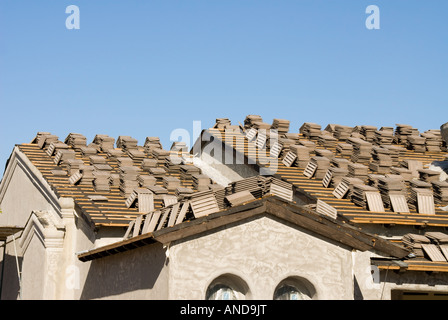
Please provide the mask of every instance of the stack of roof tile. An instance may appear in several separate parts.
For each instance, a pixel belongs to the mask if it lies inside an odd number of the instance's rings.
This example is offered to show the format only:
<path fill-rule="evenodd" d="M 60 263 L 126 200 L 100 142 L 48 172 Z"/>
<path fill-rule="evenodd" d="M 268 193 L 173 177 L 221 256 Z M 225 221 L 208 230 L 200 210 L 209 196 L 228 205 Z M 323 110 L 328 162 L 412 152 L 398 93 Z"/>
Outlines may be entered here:
<path fill-rule="evenodd" d="M 368 165 L 371 170 L 380 174 L 385 174 L 389 172 L 390 172 L 390 168 L 392 165 L 392 159 L 390 155 L 390 151 L 388 149 L 377 146 L 372 147 L 372 162 Z"/>
<path fill-rule="evenodd" d="M 166 170 L 162 167 L 153 167 L 148 169 L 149 174 L 160 180 L 166 175 Z"/>
<path fill-rule="evenodd" d="M 174 163 L 171 158 L 172 157 L 169 157 L 165 159 L 165 162 L 164 167 L 166 171 L 167 172 L 171 174 L 180 174 L 180 164 Z"/>
<path fill-rule="evenodd" d="M 68 145 L 62 142 L 58 141 L 54 141 L 49 144 L 47 149 L 46 152 L 49 156 L 52 156 L 57 153 L 58 150 L 64 149 L 68 149 L 69 147 Z"/>
<path fill-rule="evenodd" d="M 306 137 L 313 140 L 317 140 L 318 138 L 321 134 L 321 127 L 320 125 L 315 123 L 306 122 L 301 126 L 300 130 L 300 134 L 301 133 Z"/>
<path fill-rule="evenodd" d="M 411 171 L 413 179 L 414 178 L 419 178 L 419 174 L 418 171 L 419 169 L 423 169 L 423 164 L 422 162 L 417 160 L 404 159 L 399 162 L 399 164 L 400 166 L 407 169 Z"/>
<path fill-rule="evenodd" d="M 430 239 L 423 235 L 408 233 L 409 234 L 405 234 L 402 238 L 402 241 L 405 247 L 410 249 L 414 253 L 416 257 L 424 257 L 424 253 L 422 248 L 422 244 L 429 244 L 431 243 Z"/>
<path fill-rule="evenodd" d="M 314 152 L 316 148 L 316 143 L 312 142 L 314 141 L 306 140 L 299 140 L 298 144 L 304 146 L 308 148 L 310 152 Z"/>
<path fill-rule="evenodd" d="M 66 138 L 64 142 L 68 145 L 75 149 L 79 149 L 82 147 L 86 146 L 86 138 L 84 135 L 76 133 L 70 133 Z"/>
<path fill-rule="evenodd" d="M 125 155 L 123 151 L 120 149 L 108 149 L 106 153 L 106 154 L 108 158 L 113 160 L 117 160 L 117 158 L 123 157 Z"/>
<path fill-rule="evenodd" d="M 54 163 L 58 166 L 61 162 L 63 166 L 66 166 L 69 159 L 74 159 L 76 158 L 76 154 L 74 150 L 72 149 L 59 149 L 56 154 L 54 159 Z"/>
<path fill-rule="evenodd" d="M 310 152 L 308 148 L 304 146 L 300 145 L 290 145 L 290 150 L 284 159 L 284 162 L 286 166 L 292 166 L 296 165 L 300 168 L 305 168 L 309 161 L 310 157 Z"/>
<path fill-rule="evenodd" d="M 317 139 L 318 144 L 324 147 L 325 148 L 335 148 L 337 144 L 338 140 L 331 135 L 327 133 L 323 133 L 326 131 L 323 131 L 318 137 L 318 141 Z"/>
<path fill-rule="evenodd" d="M 129 150 L 136 149 L 139 147 L 137 145 L 138 141 L 130 136 L 119 136 L 116 143 L 117 147 L 123 149 L 124 153 L 125 152 Z"/>
<path fill-rule="evenodd" d="M 153 158 L 157 160 L 158 165 L 159 165 L 163 166 L 165 163 L 165 159 L 169 157 L 170 155 L 170 151 L 158 148 L 154 148 L 151 152 Z"/>
<path fill-rule="evenodd" d="M 146 158 L 142 160 L 141 166 L 142 170 L 146 172 L 150 172 L 148 171 L 150 170 L 148 169 L 157 167 L 157 160 L 155 159 L 150 159 Z"/>
<path fill-rule="evenodd" d="M 370 203 L 370 201 L 368 198 L 369 192 L 377 194 L 379 194 L 378 190 L 374 187 L 368 185 L 362 184 L 355 184 L 354 183 L 352 192 L 350 198 L 352 202 L 356 204 L 356 205 L 372 211 L 376 211 L 378 210 L 374 209 L 373 210 L 374 204 Z M 380 200 L 377 201 L 381 202 Z"/>
<path fill-rule="evenodd" d="M 187 180 L 192 179 L 192 175 L 201 173 L 201 171 L 198 167 L 191 165 L 180 165 L 180 178 L 183 180 Z"/>
<path fill-rule="evenodd" d="M 240 192 L 246 190 L 252 191 L 258 189 L 264 189 L 264 192 L 268 192 L 266 190 L 265 181 L 264 177 L 260 176 L 253 176 L 248 178 L 242 179 L 231 183 L 226 187 L 229 195 L 231 193 Z"/>
<path fill-rule="evenodd" d="M 393 177 L 389 176 L 387 177 L 379 177 L 377 181 L 378 190 L 380 191 L 381 197 L 383 202 L 386 207 L 391 208 L 392 204 L 391 203 L 390 195 L 398 195 L 407 196 L 407 188 L 404 181 L 398 177 Z"/>
<path fill-rule="evenodd" d="M 214 128 L 223 129 L 227 128 L 226 127 L 231 125 L 231 121 L 227 118 L 217 118 L 215 123 Z"/>
<path fill-rule="evenodd" d="M 139 186 L 137 179 L 139 173 L 138 172 L 138 168 L 134 166 L 120 166 L 119 169 L 119 175 L 120 183 L 119 187 L 120 193 L 123 196 L 127 198 L 133 191 L 133 190 Z"/>
<path fill-rule="evenodd" d="M 291 146 L 296 144 L 296 141 L 292 139 L 285 138 L 279 137 L 279 144 L 281 144 L 282 148 L 280 154 L 278 155 L 282 158 L 284 158 L 289 151 Z"/>
<path fill-rule="evenodd" d="M 153 176 L 149 175 L 139 174 L 137 179 L 139 186 L 144 188 L 156 185 L 157 179 Z"/>
<path fill-rule="evenodd" d="M 443 206 L 448 205 L 448 182 L 446 181 L 432 181 L 431 184 L 432 184 L 432 188 L 434 192 L 434 198 L 436 203 Z"/>
<path fill-rule="evenodd" d="M 107 135 L 101 134 L 97 134 L 94 138 L 93 143 L 97 144 L 98 145 L 100 150 L 104 152 L 106 152 L 111 149 L 113 149 L 115 144 L 115 138 L 111 137 Z"/>
<path fill-rule="evenodd" d="M 384 144 L 380 146 L 382 147 L 389 150 L 390 152 L 390 156 L 392 160 L 392 165 L 397 166 L 399 165 L 399 160 L 406 150 L 404 147 L 399 146 L 395 145 L 390 145 Z"/>
<path fill-rule="evenodd" d="M 368 167 L 362 164 L 358 163 L 349 163 L 348 166 L 348 177 L 351 177 L 358 178 L 363 181 L 366 181 L 369 173 L 368 171 Z"/>
<path fill-rule="evenodd" d="M 146 137 L 145 141 L 144 146 L 143 146 L 146 153 L 151 154 L 152 154 L 152 150 L 156 148 L 161 149 L 163 149 L 162 145 L 160 142 L 160 141 L 159 137 Z"/>
<path fill-rule="evenodd" d="M 396 124 L 395 134 L 394 137 L 394 141 L 399 144 L 403 144 L 407 143 L 407 140 L 409 136 L 413 135 L 417 135 L 419 134 L 418 130 L 409 125 L 403 124 Z"/>
<path fill-rule="evenodd" d="M 49 146 L 52 142 L 58 142 L 59 137 L 48 132 L 38 132 L 36 136 L 33 140 L 32 143 L 37 143 L 38 147 L 41 149 L 42 149 Z"/>
<path fill-rule="evenodd" d="M 111 173 L 109 180 L 110 187 L 111 186 L 118 187 L 120 184 L 120 175 L 117 173 Z"/>
<path fill-rule="evenodd" d="M 289 139 L 294 141 L 295 142 L 291 144 L 297 144 L 299 142 L 300 138 L 300 134 L 298 133 L 284 133 L 283 136 L 284 138 Z"/>
<path fill-rule="evenodd" d="M 385 178 L 385 176 L 381 174 L 370 174 L 368 175 L 367 184 L 374 187 L 379 188 L 379 179 L 381 178 Z"/>
<path fill-rule="evenodd" d="M 390 169 L 390 173 L 394 175 L 400 175 L 403 179 L 406 182 L 410 181 L 413 177 L 412 176 L 412 171 L 406 168 L 400 167 L 391 167 Z"/>
<path fill-rule="evenodd" d="M 99 192 L 106 191 L 110 191 L 110 179 L 111 171 L 107 170 L 98 170 L 94 169 L 93 174 L 94 178 L 93 183 L 95 191 Z"/>
<path fill-rule="evenodd" d="M 206 175 L 202 174 L 193 174 L 192 177 L 193 182 L 193 186 L 196 190 L 200 191 L 204 191 L 209 189 L 209 187 L 208 187 L 211 182 L 210 178 Z"/>
<path fill-rule="evenodd" d="M 288 133 L 290 124 L 290 121 L 288 120 L 282 119 L 278 119 L 274 118 L 271 127 L 271 129 L 273 129 L 277 130 L 279 135 L 283 134 Z"/>
<path fill-rule="evenodd" d="M 353 145 L 348 143 L 338 143 L 336 146 L 336 153 L 341 156 L 344 157 L 351 157 L 351 156 L 353 152 Z"/>
<path fill-rule="evenodd" d="M 128 156 L 133 160 L 136 165 L 140 165 L 142 162 L 144 158 L 145 160 L 146 155 L 144 152 L 137 149 L 131 149 L 127 151 Z"/>
<path fill-rule="evenodd" d="M 164 176 L 163 179 L 163 186 L 169 191 L 174 191 L 179 187 L 181 186 L 181 182 L 178 178 L 171 176 Z M 207 189 L 202 189 L 205 190 Z"/>
<path fill-rule="evenodd" d="M 352 127 L 336 124 L 334 127 L 333 136 L 340 141 L 344 141 L 348 139 L 350 136 L 353 129 Z"/>
<path fill-rule="evenodd" d="M 376 145 L 391 145 L 393 142 L 394 138 L 393 133 L 393 129 L 392 127 L 388 128 L 384 128 L 384 127 L 379 130 L 375 131 L 375 133 L 373 141 Z"/>
<path fill-rule="evenodd" d="M 80 165 L 79 171 L 81 175 L 81 179 L 79 180 L 79 184 L 81 185 L 85 185 L 92 186 L 94 178 L 95 178 L 93 174 L 94 168 L 92 165 L 88 165 L 82 164 L 84 165 Z"/>
<path fill-rule="evenodd" d="M 366 141 L 359 138 L 356 138 L 350 137 L 347 141 L 353 145 L 353 151 L 351 157 L 351 161 L 354 162 L 367 163 L 369 162 L 371 157 L 372 143 Z"/>
<path fill-rule="evenodd" d="M 330 166 L 330 159 L 323 157 L 318 156 L 315 156 L 311 157 L 309 162 L 307 166 L 304 171 L 304 174 L 310 178 L 314 176 L 317 179 L 322 179 L 324 178 L 327 171 Z M 315 169 L 310 169 L 313 168 Z"/>
<path fill-rule="evenodd" d="M 106 164 L 106 159 L 103 157 L 99 155 L 92 155 L 90 156 L 89 157 L 89 161 L 91 165 L 98 164 Z"/>
<path fill-rule="evenodd" d="M 440 245 L 444 245 L 448 244 L 448 234 L 446 234 L 442 232 L 432 231 L 434 232 L 425 232 L 425 237 L 427 237 L 432 242 L 435 244 Z"/>
<path fill-rule="evenodd" d="M 263 120 L 261 116 L 259 115 L 247 115 L 244 121 L 244 128 L 247 130 L 253 127 L 255 122 L 263 122 Z"/>
<path fill-rule="evenodd" d="M 421 132 L 421 136 L 425 138 L 425 143 L 426 151 L 431 152 L 441 152 L 442 142 L 441 136 L 440 133 L 440 129 L 437 133 L 437 131 L 429 131 L 422 133 Z"/>
<path fill-rule="evenodd" d="M 413 150 L 416 152 L 420 152 L 424 153 L 426 150 L 426 143 L 425 138 L 417 135 L 411 135 L 407 137 L 406 146 L 408 150 Z"/>
<path fill-rule="evenodd" d="M 73 175 L 75 173 L 79 171 L 81 165 L 85 164 L 84 163 L 81 159 L 68 159 L 66 168 L 67 170 L 69 175 Z"/>
<path fill-rule="evenodd" d="M 375 138 L 375 132 L 377 131 L 377 127 L 374 126 L 364 125 L 360 127 L 360 134 L 364 137 L 366 141 L 371 142 L 373 142 Z"/>
<path fill-rule="evenodd" d="M 343 168 L 333 167 L 333 166 L 329 168 L 328 169 L 325 176 L 322 181 L 323 186 L 326 187 L 334 187 L 338 185 L 341 182 L 342 178 L 347 176 L 348 172 L 347 168 Z"/>
<path fill-rule="evenodd" d="M 232 207 L 244 204 L 246 202 L 250 201 L 255 200 L 255 198 L 251 192 L 247 190 L 246 190 L 235 193 L 226 196 L 225 199 L 231 207 Z"/>
<path fill-rule="evenodd" d="M 333 159 L 335 155 L 334 154 L 331 150 L 325 149 L 317 149 L 316 148 L 315 153 L 316 156 L 325 157 L 331 160 L 332 159 Z"/>
<path fill-rule="evenodd" d="M 348 164 L 351 162 L 348 160 L 343 158 L 339 158 L 335 157 L 331 159 L 331 165 L 337 168 L 342 168 L 348 170 Z"/>
<path fill-rule="evenodd" d="M 93 147 L 86 146 L 79 149 L 81 149 L 81 153 L 83 157 L 88 157 L 94 155 L 95 155 L 99 152 L 98 151 L 97 149 Z"/>
<path fill-rule="evenodd" d="M 350 198 L 353 192 L 353 186 L 359 184 L 364 184 L 364 182 L 358 178 L 346 177 L 342 177 L 341 182 L 338 184 L 333 192 L 333 195 L 338 198 L 343 198 L 345 197 Z"/>
<path fill-rule="evenodd" d="M 428 182 L 438 181 L 440 176 L 440 172 L 438 171 L 433 170 L 429 169 L 419 169 L 418 171 L 419 175 L 419 179 L 423 181 Z"/>
<path fill-rule="evenodd" d="M 131 158 L 124 156 L 125 157 L 120 157 L 116 159 L 117 161 L 118 166 L 121 167 L 133 166 L 134 164 L 133 160 Z"/>
<path fill-rule="evenodd" d="M 180 200 L 187 196 L 188 196 L 195 192 L 194 191 L 193 189 L 185 187 L 179 187 L 175 189 L 175 194 Z"/>

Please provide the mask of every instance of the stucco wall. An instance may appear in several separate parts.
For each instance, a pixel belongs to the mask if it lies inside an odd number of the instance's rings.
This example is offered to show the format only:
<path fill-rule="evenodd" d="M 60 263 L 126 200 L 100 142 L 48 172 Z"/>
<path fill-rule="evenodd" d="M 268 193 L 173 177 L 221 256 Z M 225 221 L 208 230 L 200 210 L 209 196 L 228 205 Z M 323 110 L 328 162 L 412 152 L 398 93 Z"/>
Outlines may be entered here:
<path fill-rule="evenodd" d="M 4 185 L 6 191 L 0 205 L 3 213 L 0 214 L 0 225 L 18 226 L 23 227 L 28 219 L 33 210 L 43 210 L 54 211 L 53 208 L 47 200 L 31 181 L 22 168 L 17 165 L 15 167 L 10 180 Z"/>
<path fill-rule="evenodd" d="M 131 250 L 120 254 L 101 258 L 90 262 L 88 271 L 83 285 L 80 292 L 80 299 L 168 299 L 168 270 L 165 252 L 161 244 L 154 244 Z"/>
<path fill-rule="evenodd" d="M 184 241 L 173 244 L 169 250 L 170 279 L 169 284 L 170 299 L 204 299 L 208 285 L 216 278 L 224 274 L 232 274 L 242 279 L 249 288 L 248 299 L 256 299 L 271 300 L 277 285 L 286 278 L 296 276 L 306 279 L 314 286 L 316 293 L 314 299 L 353 299 L 352 255 L 351 251 L 303 231 L 267 217 L 262 217 L 250 220 L 246 223 L 240 223 L 200 237 L 193 237 Z"/>

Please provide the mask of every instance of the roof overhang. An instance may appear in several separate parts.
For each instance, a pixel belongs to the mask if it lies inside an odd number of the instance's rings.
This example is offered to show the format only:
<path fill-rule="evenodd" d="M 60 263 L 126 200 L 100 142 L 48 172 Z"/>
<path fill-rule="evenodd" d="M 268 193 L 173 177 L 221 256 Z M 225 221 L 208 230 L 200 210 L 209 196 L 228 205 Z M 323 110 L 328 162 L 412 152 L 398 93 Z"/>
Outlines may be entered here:
<path fill-rule="evenodd" d="M 23 230 L 23 228 L 15 226 L 1 226 L 0 229 L 0 241 L 5 241 L 7 237 L 12 235 L 22 230 Z"/>
<path fill-rule="evenodd" d="M 99 248 L 77 254 L 80 261 L 87 261 L 129 250 L 153 243 L 158 242 L 164 245 L 193 236 L 197 236 L 224 226 L 244 221 L 256 217 L 269 216 L 286 222 L 296 227 L 305 229 L 326 239 L 338 242 L 350 248 L 362 251 L 375 250 L 399 259 L 408 255 L 409 251 L 389 241 L 376 236 L 365 233 L 360 229 L 317 213 L 306 207 L 293 204 L 274 196 L 269 196 L 243 205 L 185 222 L 150 233 L 138 236 Z"/>

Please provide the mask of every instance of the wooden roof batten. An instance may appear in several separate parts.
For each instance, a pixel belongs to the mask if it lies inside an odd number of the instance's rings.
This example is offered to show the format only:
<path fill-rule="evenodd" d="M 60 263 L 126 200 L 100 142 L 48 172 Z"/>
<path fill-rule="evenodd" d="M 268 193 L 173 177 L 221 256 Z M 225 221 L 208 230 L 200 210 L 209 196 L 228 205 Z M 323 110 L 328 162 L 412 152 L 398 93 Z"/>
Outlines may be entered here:
<path fill-rule="evenodd" d="M 128 136 L 120 136 L 115 147 L 115 139 L 106 135 L 96 135 L 92 143 L 88 144 L 84 136 L 77 133 L 70 133 L 64 141 L 59 141 L 58 137 L 47 132 L 38 132 L 36 136 L 31 142 L 17 145 L 18 150 L 29 160 L 29 165 L 35 167 L 57 197 L 72 197 L 75 201 L 75 208 L 86 221 L 95 228 L 100 227 L 127 227 L 130 221 L 154 208 L 162 208 L 168 201 L 172 202 L 184 194 L 198 192 L 197 188 L 210 188 L 207 184 L 195 185 L 192 177 L 183 173 L 181 167 L 196 168 L 191 171 L 201 175 L 201 170 L 190 163 L 173 164 L 169 155 L 174 152 L 183 159 L 189 155 L 177 148 L 172 151 L 163 149 L 158 137 L 147 137 L 144 146 L 139 146 L 136 139 Z M 130 198 L 135 191 L 139 196 L 133 202 Z M 212 180 L 203 180 L 205 183 L 214 184 Z M 176 188 L 183 189 L 178 195 Z M 147 190 L 147 196 L 142 193 Z"/>
<path fill-rule="evenodd" d="M 395 207 L 399 203 L 405 212 L 393 212 L 390 201 L 384 204 L 388 206 L 383 210 L 381 201 L 370 199 L 382 211 L 377 211 L 357 205 L 342 196 L 339 201 L 328 191 L 332 189 L 324 186 L 320 183 L 321 177 L 306 176 L 306 167 L 298 166 L 296 158 L 290 158 L 291 151 L 290 147 L 299 145 L 308 146 L 310 142 L 313 146 L 311 152 L 320 152 L 327 151 L 330 157 L 335 157 L 330 161 L 333 167 L 333 160 L 345 160 L 348 156 L 343 156 L 333 147 L 320 142 L 315 138 L 326 131 L 320 131 L 320 126 L 312 124 L 308 128 L 305 124 L 298 133 L 283 133 L 282 140 L 288 142 L 279 154 L 278 167 L 272 175 L 295 185 L 295 190 L 301 190 L 301 195 L 306 194 L 313 198 L 322 200 L 336 209 L 339 217 L 344 217 L 355 225 L 366 224 L 410 225 L 421 226 L 448 227 L 448 213 L 438 208 L 434 211 L 431 207 L 431 200 L 420 201 L 427 207 L 421 209 L 417 207 L 412 208 L 411 213 L 404 205 L 402 198 L 398 198 L 398 193 L 393 199 Z M 419 162 L 427 165 L 433 161 L 448 160 L 448 152 L 437 145 L 434 150 L 432 144 L 425 147 L 429 150 L 418 149 L 411 143 L 404 143 L 407 136 L 415 135 L 417 131 L 409 126 L 397 125 L 396 134 L 393 133 L 393 128 L 382 128 L 378 131 L 373 131 L 377 136 L 373 136 L 370 132 L 370 143 L 368 140 L 368 130 L 372 131 L 375 127 L 367 126 L 360 126 L 357 132 L 353 129 L 341 142 L 351 139 L 364 148 L 372 144 L 372 159 L 370 153 L 364 154 L 359 153 L 355 158 L 348 157 L 349 161 L 365 161 L 368 170 L 385 170 L 381 166 L 393 164 L 397 166 L 404 164 L 413 166 L 414 170 L 419 170 L 421 176 L 433 173 L 415 166 Z M 250 122 L 260 122 L 261 117 L 252 115 L 247 117 L 245 121 L 246 134 L 242 131 L 225 132 L 225 127 L 208 129 L 208 134 L 220 139 L 224 145 L 232 146 L 236 149 L 244 151 L 245 156 L 257 159 L 256 148 L 248 146 L 257 139 L 257 126 L 251 126 Z M 236 145 L 241 139 L 233 139 L 232 136 L 243 136 L 251 134 L 251 139 L 245 139 L 243 144 Z M 405 174 L 407 169 L 391 174 Z M 375 166 L 369 166 L 366 161 L 378 164 Z M 415 207 L 420 199 L 415 196 Z M 256 165 L 261 168 L 263 164 L 258 161 Z M 361 163 L 354 163 L 357 167 L 362 168 Z M 286 165 L 282 160 L 283 156 L 287 158 Z M 264 129 L 269 131 L 269 127 L 264 123 Z M 392 167 L 393 170 L 399 170 L 399 167 Z M 438 196 L 439 203 L 443 196 Z M 395 152 L 402 153 L 398 157 Z M 386 200 L 381 192 L 383 201 Z M 431 136 L 437 133 L 431 132 Z M 440 138 L 437 143 L 441 144 Z"/>

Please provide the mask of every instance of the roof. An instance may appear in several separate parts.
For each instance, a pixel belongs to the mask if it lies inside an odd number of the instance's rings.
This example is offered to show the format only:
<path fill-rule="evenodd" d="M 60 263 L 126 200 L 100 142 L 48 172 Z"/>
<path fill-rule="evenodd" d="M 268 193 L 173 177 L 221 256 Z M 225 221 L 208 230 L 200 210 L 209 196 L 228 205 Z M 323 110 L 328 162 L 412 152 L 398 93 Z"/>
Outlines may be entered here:
<path fill-rule="evenodd" d="M 424 168 L 435 161 L 443 161 L 448 159 L 447 144 L 441 141 L 440 130 L 431 130 L 421 133 L 416 129 L 406 125 L 397 124 L 395 128 L 378 128 L 371 126 L 350 127 L 332 124 L 322 130 L 320 125 L 306 122 L 294 133 L 289 132 L 290 121 L 276 118 L 272 124 L 265 123 L 260 116 L 249 115 L 238 129 L 220 121 L 213 128 L 203 131 L 202 135 L 211 135 L 238 151 L 243 152 L 246 159 L 251 159 L 261 168 L 270 166 L 269 157 L 278 158 L 278 167 L 273 170 L 273 176 L 293 184 L 296 189 L 317 200 L 321 200 L 336 210 L 337 215 L 355 224 L 396 224 L 418 226 L 448 227 L 448 212 L 440 208 L 448 205 L 447 201 L 438 202 L 434 191 L 434 200 L 430 204 L 435 210 L 430 214 L 420 213 L 415 199 L 412 203 L 412 189 L 423 190 L 418 182 L 429 184 L 429 189 L 436 189 L 432 183 L 434 175 L 429 178 L 427 174 L 435 174 Z M 325 177 L 329 168 L 339 171 L 336 164 L 339 160 L 349 166 L 341 176 L 348 177 L 356 177 L 362 180 L 361 184 L 373 186 L 378 192 L 378 177 L 400 177 L 404 179 L 405 202 L 409 205 L 409 212 L 395 212 L 392 207 L 386 205 L 382 211 L 370 211 L 362 197 L 357 199 L 352 189 L 351 195 L 340 198 L 333 195 L 338 184 L 325 184 Z M 263 144 L 266 138 L 263 130 L 269 134 L 269 129 L 276 129 L 278 134 L 277 139 L 281 147 L 275 146 L 277 153 L 273 157 L 269 142 L 265 142 L 264 154 L 257 152 L 257 144 Z M 387 166 L 378 166 L 379 160 L 374 157 L 374 149 L 382 153 L 385 149 L 396 150 L 387 160 Z M 306 166 L 313 162 L 321 161 L 323 169 L 310 176 Z M 367 143 L 367 155 L 363 158 L 354 149 L 359 146 L 364 147 L 363 142 Z M 423 148 L 406 141 L 419 136 L 423 141 Z M 417 177 L 404 176 L 410 173 L 406 165 L 417 164 L 418 168 L 412 171 Z M 305 147 L 310 152 L 302 158 L 300 154 Z M 292 166 L 287 160 L 292 153 L 295 158 Z M 389 201 L 387 194 L 379 200 Z M 345 152 L 346 146 L 351 152 Z M 260 158 L 269 164 L 263 164 Z M 361 169 L 366 170 L 358 175 Z M 337 177 L 337 171 L 332 176 Z M 362 196 L 362 190 L 358 190 Z"/>
<path fill-rule="evenodd" d="M 7 237 L 16 233 L 22 230 L 23 230 L 23 228 L 16 226 L 1 226 L 0 229 L 0 241 L 5 241 Z"/>
<path fill-rule="evenodd" d="M 183 222 L 170 227 L 161 228 L 152 232 L 138 234 L 134 237 L 99 248 L 86 251 L 78 254 L 78 258 L 82 261 L 87 261 L 115 254 L 157 242 L 164 244 L 202 234 L 232 223 L 244 221 L 250 218 L 261 216 L 270 216 L 287 222 L 293 225 L 313 232 L 318 235 L 355 249 L 362 251 L 373 249 L 398 259 L 405 257 L 410 251 L 398 245 L 374 235 L 368 234 L 357 228 L 344 223 L 319 214 L 304 206 L 300 206 L 275 196 L 271 195 L 229 208 Z"/>
<path fill-rule="evenodd" d="M 145 212 L 140 201 L 140 210 L 137 201 L 130 204 L 126 202 L 136 188 L 149 188 L 154 196 L 148 205 L 156 209 L 164 207 L 170 196 L 180 197 L 184 194 L 194 193 L 207 188 L 209 184 L 213 185 L 213 181 L 205 179 L 205 185 L 200 186 L 195 183 L 194 176 L 202 171 L 188 162 L 188 156 L 184 150 L 173 145 L 171 150 L 164 150 L 157 137 L 147 137 L 144 145 L 140 146 L 135 138 L 127 136 L 121 136 L 116 140 L 106 135 L 96 135 L 92 143 L 87 143 L 85 138 L 82 134 L 70 133 L 63 142 L 49 132 L 39 132 L 31 143 L 24 143 L 16 146 L 24 154 L 39 171 L 58 197 L 73 197 L 76 207 L 83 217 L 96 227 L 104 226 L 121 227 L 127 227 L 129 223 Z M 170 155 L 184 156 L 184 162 L 175 164 L 170 160 Z"/>

